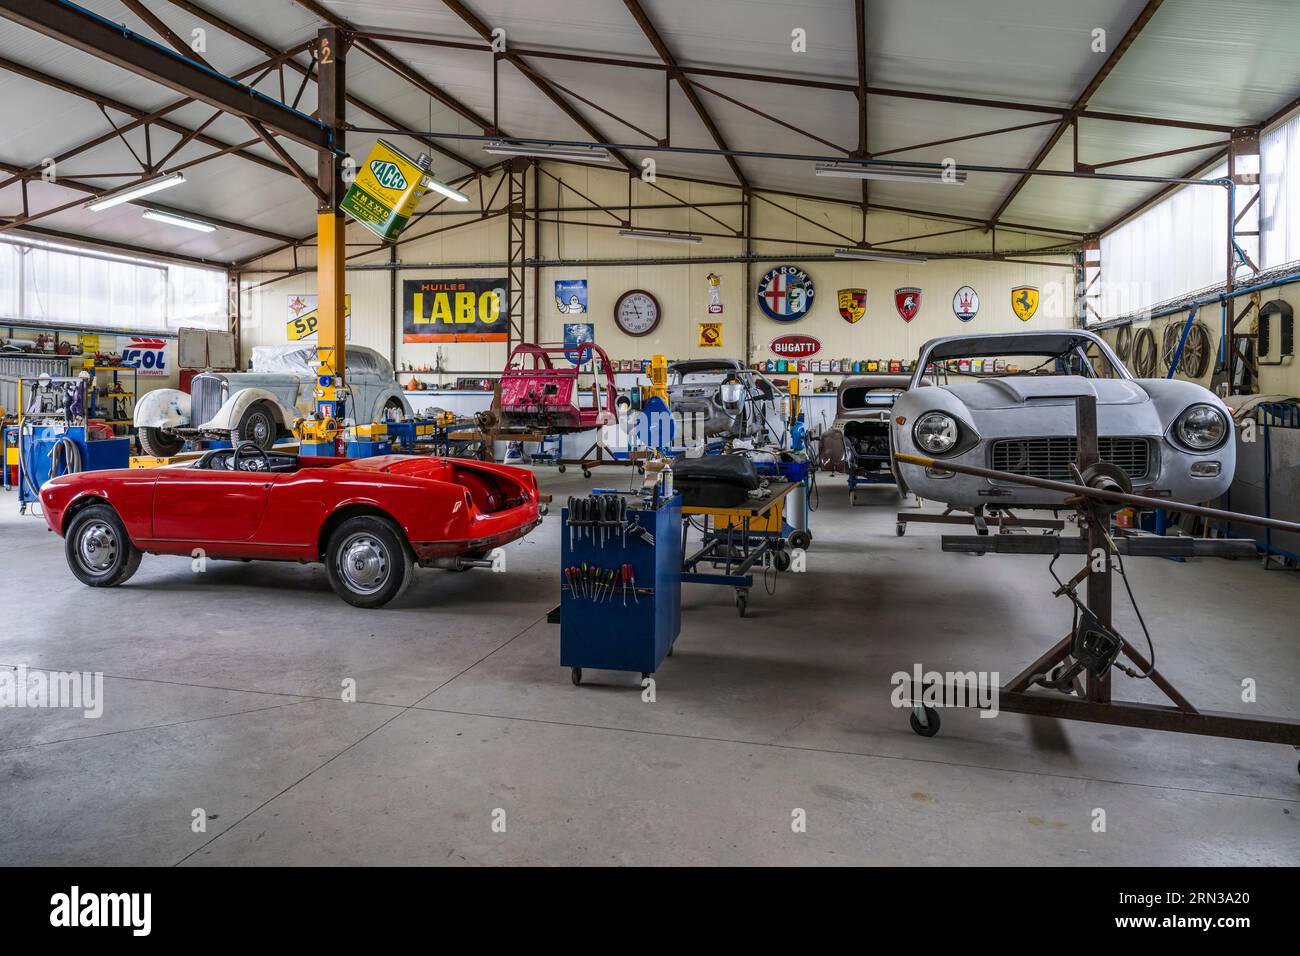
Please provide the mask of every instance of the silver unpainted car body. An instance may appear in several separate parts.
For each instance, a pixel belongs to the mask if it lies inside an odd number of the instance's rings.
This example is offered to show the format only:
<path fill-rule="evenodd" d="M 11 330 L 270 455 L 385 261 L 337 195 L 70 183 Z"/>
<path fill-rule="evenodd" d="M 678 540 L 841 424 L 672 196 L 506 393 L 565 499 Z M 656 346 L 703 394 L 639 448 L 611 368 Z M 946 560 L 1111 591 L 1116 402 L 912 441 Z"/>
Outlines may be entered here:
<path fill-rule="evenodd" d="M 908 375 L 883 373 L 860 376 L 850 376 L 842 380 L 837 391 L 836 416 L 831 428 L 844 434 L 846 468 L 855 476 L 869 479 L 890 476 L 890 440 L 894 403 L 911 382 Z"/>
<path fill-rule="evenodd" d="M 697 359 L 669 364 L 667 390 L 671 412 L 682 417 L 694 416 L 696 421 L 702 422 L 704 438 L 754 439 L 762 436 L 769 421 L 780 420 L 783 393 L 765 377 L 734 359 Z"/>
<path fill-rule="evenodd" d="M 137 428 L 154 428 L 173 438 L 225 438 L 238 429 L 248 410 L 256 405 L 269 414 L 258 419 L 265 426 L 268 415 L 273 429 L 259 428 L 257 434 L 245 436 L 268 449 L 276 439 L 290 434 L 295 420 L 313 415 L 315 407 L 315 346 L 255 346 L 250 372 L 207 372 L 194 376 L 189 394 L 173 389 L 156 389 L 146 394 L 135 408 L 134 421 Z M 359 423 L 385 421 L 389 408 L 401 418 L 410 418 L 413 412 L 388 360 L 373 349 L 349 344 L 346 349 L 346 382 L 350 394 L 348 417 Z"/>
<path fill-rule="evenodd" d="M 1076 430 L 1076 396 L 1092 395 L 1096 397 L 1100 456 L 1128 471 L 1136 493 L 1194 503 L 1212 500 L 1228 490 L 1236 466 L 1231 412 L 1215 394 L 1195 383 L 1173 379 L 1134 379 L 1101 336 L 1084 330 L 1064 330 L 951 336 L 928 341 L 922 348 L 908 388 L 895 402 L 891 444 L 896 452 L 1072 482 L 1068 462 L 1073 461 Z M 904 490 L 964 511 L 981 507 L 1064 508 L 1066 495 L 1043 489 L 894 462 L 895 474 Z M 1077 347 L 1079 359 L 1093 353 L 1113 368 L 1114 377 L 1097 377 L 1091 362 L 1079 361 L 1073 367 L 1084 374 L 994 375 L 956 384 L 938 384 L 944 375 L 940 365 L 954 355 L 1034 355 L 1067 351 Z M 1221 411 L 1227 422 L 1226 438 L 1210 451 L 1194 451 L 1174 435 L 1176 419 L 1192 405 L 1205 404 Z M 934 410 L 958 421 L 959 441 L 947 455 L 933 455 L 916 445 L 914 427 L 918 418 Z M 1212 468 L 1210 462 L 1219 462 L 1219 474 L 1203 477 L 1193 473 L 1193 465 Z"/>

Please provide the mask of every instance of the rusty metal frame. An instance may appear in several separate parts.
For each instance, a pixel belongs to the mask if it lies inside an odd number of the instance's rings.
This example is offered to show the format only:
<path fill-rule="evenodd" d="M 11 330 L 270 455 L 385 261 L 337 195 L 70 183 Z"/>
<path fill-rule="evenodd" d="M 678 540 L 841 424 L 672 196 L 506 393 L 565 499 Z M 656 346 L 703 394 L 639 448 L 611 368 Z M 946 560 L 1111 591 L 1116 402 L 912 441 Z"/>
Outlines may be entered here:
<path fill-rule="evenodd" d="M 1144 28 L 1162 5 L 1165 0 L 1149 0 L 1096 73 L 1073 103 L 1068 113 L 1057 126 L 1031 161 L 1030 168 L 1037 169 L 1045 161 L 1067 130 L 1074 130 L 1074 143 L 1078 143 L 1077 126 L 1078 117 L 1086 111 L 1088 102 L 1115 68 Z M 1022 175 L 999 203 L 989 218 L 989 229 L 996 224 L 1029 180 L 1029 175 Z"/>

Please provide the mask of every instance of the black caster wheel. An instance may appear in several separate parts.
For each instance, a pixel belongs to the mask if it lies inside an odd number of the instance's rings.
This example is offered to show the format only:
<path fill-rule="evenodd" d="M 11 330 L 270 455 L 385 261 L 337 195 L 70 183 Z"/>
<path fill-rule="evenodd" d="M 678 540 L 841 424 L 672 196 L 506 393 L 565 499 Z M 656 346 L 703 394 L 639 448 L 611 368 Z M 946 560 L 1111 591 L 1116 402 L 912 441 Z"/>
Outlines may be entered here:
<path fill-rule="evenodd" d="M 740 617 L 745 617 L 747 609 L 747 595 L 743 592 L 739 592 L 736 597 L 736 606 Z"/>
<path fill-rule="evenodd" d="M 774 553 L 774 564 L 778 572 L 783 572 L 788 571 L 791 565 L 791 557 L 789 553 L 783 549 Z"/>
<path fill-rule="evenodd" d="M 571 682 L 576 686 L 581 684 L 582 678 L 582 667 L 571 668 Z"/>
<path fill-rule="evenodd" d="M 927 706 L 923 706 L 926 724 L 921 724 L 914 709 L 910 717 L 910 724 L 914 732 L 923 737 L 933 737 L 938 733 L 941 725 L 940 717 L 936 709 Z"/>
<path fill-rule="evenodd" d="M 674 647 L 672 646 L 671 645 L 667 652 L 666 656 L 669 657 L 673 656 L 674 651 Z"/>
<path fill-rule="evenodd" d="M 563 464 L 558 464 L 557 470 L 559 474 L 564 474 L 568 468 Z"/>
<path fill-rule="evenodd" d="M 900 537 L 904 536 L 906 531 L 906 524 L 903 522 L 898 522 L 896 525 L 896 535 Z"/>
<path fill-rule="evenodd" d="M 643 681 L 651 677 L 651 672 L 641 672 L 641 678 Z"/>
<path fill-rule="evenodd" d="M 806 549 L 810 546 L 812 539 L 811 534 L 805 530 L 800 529 L 795 531 L 790 535 L 788 540 L 791 547 L 801 549 Z"/>
<path fill-rule="evenodd" d="M 592 473 L 589 469 L 583 468 L 583 478 L 590 478 Z"/>
<path fill-rule="evenodd" d="M 644 465 L 638 464 L 636 467 L 636 471 L 638 475 L 645 475 L 645 469 Z"/>

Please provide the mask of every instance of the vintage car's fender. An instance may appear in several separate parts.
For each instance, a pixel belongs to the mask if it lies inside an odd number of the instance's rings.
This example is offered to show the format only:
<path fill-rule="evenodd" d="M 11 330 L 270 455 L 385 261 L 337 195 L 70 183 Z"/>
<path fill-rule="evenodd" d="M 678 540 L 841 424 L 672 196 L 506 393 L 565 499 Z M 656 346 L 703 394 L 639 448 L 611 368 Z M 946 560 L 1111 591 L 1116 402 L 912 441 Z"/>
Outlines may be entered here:
<path fill-rule="evenodd" d="M 133 423 L 136 428 L 146 427 L 169 428 L 185 427 L 190 424 L 191 408 L 191 395 L 176 389 L 155 389 L 145 394 L 136 405 L 133 416 Z"/>
<path fill-rule="evenodd" d="M 217 412 L 208 422 L 200 423 L 199 427 L 205 430 L 218 431 L 233 431 L 237 426 L 245 411 L 253 404 L 263 402 L 269 406 L 280 427 L 288 431 L 300 414 L 297 410 L 284 406 L 272 392 L 263 388 L 249 387 L 241 389 L 230 396 Z"/>
<path fill-rule="evenodd" d="M 369 412 L 371 417 L 364 422 L 358 422 L 364 424 L 371 422 L 379 422 L 383 420 L 383 411 L 389 401 L 395 399 L 400 403 L 404 419 L 411 419 L 414 415 L 412 407 L 402 390 L 394 386 L 382 390 L 375 400 Z"/>

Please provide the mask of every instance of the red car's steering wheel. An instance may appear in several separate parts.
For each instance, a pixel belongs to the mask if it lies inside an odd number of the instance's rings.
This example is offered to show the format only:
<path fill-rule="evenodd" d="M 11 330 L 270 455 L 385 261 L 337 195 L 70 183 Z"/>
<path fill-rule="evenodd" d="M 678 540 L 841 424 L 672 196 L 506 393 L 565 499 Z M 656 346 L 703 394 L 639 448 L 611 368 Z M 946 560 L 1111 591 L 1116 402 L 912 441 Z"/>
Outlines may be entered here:
<path fill-rule="evenodd" d="M 245 440 L 237 443 L 231 459 L 231 470 L 262 471 L 270 472 L 271 468 L 269 457 L 265 449 L 252 440 Z M 260 457 L 261 461 L 260 467 L 252 467 L 253 457 Z M 248 466 L 241 465 L 241 459 L 246 457 L 248 461 Z M 249 455 L 244 455 L 247 450 Z"/>

